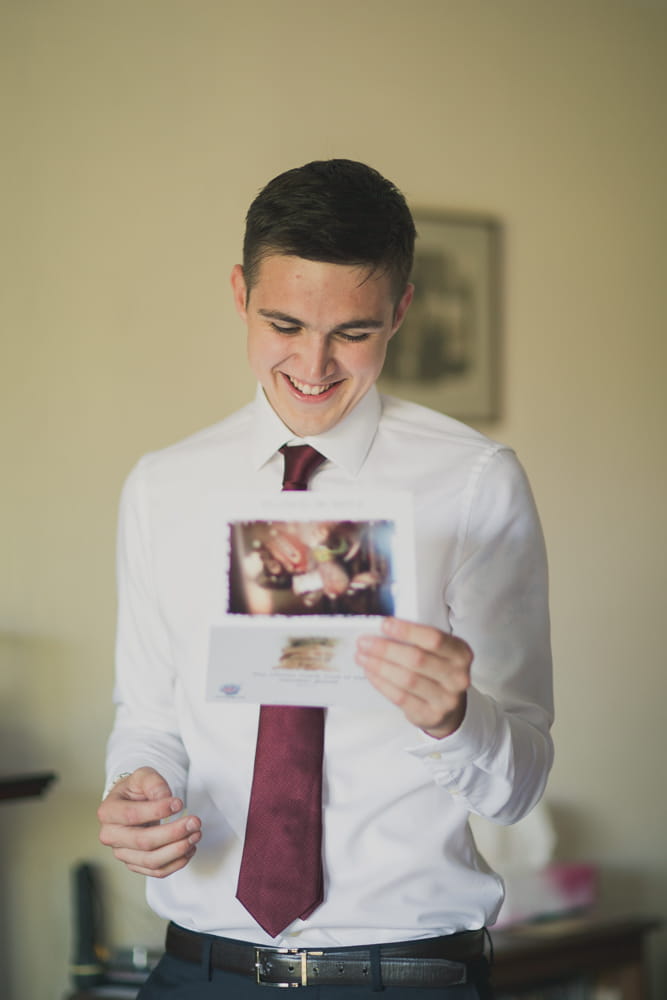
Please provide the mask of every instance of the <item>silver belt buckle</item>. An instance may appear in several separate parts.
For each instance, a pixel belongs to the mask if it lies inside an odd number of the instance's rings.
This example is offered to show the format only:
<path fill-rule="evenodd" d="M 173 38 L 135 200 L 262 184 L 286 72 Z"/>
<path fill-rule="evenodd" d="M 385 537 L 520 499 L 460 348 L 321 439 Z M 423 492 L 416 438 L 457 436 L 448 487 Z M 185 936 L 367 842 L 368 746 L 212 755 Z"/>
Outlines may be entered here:
<path fill-rule="evenodd" d="M 256 981 L 258 985 L 282 988 L 289 988 L 309 985 L 308 980 L 307 961 L 310 956 L 320 956 L 324 952 L 295 949 L 267 949 L 256 946 L 255 955 Z M 262 956 L 267 952 L 282 955 L 293 955 L 295 959 L 295 973 L 299 968 L 300 974 L 300 982 L 268 982 L 262 978 L 264 966 L 266 959 L 262 960 Z"/>

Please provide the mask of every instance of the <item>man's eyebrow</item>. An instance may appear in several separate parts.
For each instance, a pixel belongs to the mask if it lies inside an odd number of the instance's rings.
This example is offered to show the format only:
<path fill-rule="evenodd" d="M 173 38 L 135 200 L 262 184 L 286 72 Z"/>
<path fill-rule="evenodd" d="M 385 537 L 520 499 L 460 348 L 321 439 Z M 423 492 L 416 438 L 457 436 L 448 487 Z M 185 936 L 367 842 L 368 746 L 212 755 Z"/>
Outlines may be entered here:
<path fill-rule="evenodd" d="M 385 325 L 383 320 L 367 317 L 359 317 L 344 322 L 333 328 L 332 332 L 363 328 L 368 329 L 381 329 Z M 290 325 L 297 326 L 304 326 L 304 321 L 278 310 L 258 309 L 259 314 L 265 318 L 278 320 Z"/>
<path fill-rule="evenodd" d="M 277 310 L 259 309 L 259 314 L 266 318 L 280 320 L 291 325 L 303 326 L 302 321 L 297 318 L 281 312 Z"/>
<path fill-rule="evenodd" d="M 385 324 L 383 320 L 362 317 L 362 318 L 353 319 L 341 324 L 334 329 L 339 330 L 343 330 L 365 328 L 378 329 L 384 327 Z"/>

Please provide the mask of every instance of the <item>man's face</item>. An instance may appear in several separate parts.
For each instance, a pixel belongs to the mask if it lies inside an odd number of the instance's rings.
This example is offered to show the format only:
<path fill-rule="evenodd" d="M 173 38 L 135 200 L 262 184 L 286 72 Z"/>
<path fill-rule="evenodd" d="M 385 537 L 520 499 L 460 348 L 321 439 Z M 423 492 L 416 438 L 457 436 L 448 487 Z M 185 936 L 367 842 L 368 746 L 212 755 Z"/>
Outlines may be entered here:
<path fill-rule="evenodd" d="M 385 359 L 387 343 L 399 327 L 412 297 L 412 285 L 408 288 L 397 306 L 393 300 L 389 277 L 385 275 L 369 276 L 366 268 L 312 261 L 292 256 L 270 255 L 261 262 L 257 280 L 248 296 L 242 268 L 238 264 L 231 274 L 236 309 L 247 324 L 249 363 L 274 410 L 295 435 L 301 437 L 319 434 L 334 426 L 351 411 L 377 379 Z"/>

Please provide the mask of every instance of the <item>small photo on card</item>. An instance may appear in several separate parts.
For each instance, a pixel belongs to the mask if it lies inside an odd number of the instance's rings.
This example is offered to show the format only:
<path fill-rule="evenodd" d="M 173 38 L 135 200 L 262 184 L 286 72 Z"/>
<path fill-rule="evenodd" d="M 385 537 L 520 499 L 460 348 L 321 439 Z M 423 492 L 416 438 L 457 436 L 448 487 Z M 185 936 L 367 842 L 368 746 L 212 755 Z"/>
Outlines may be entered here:
<path fill-rule="evenodd" d="M 236 521 L 229 524 L 229 614 L 318 615 L 391 615 L 395 610 L 393 587 L 395 581 L 394 560 L 395 527 L 391 520 L 308 520 L 292 521 L 258 520 Z"/>

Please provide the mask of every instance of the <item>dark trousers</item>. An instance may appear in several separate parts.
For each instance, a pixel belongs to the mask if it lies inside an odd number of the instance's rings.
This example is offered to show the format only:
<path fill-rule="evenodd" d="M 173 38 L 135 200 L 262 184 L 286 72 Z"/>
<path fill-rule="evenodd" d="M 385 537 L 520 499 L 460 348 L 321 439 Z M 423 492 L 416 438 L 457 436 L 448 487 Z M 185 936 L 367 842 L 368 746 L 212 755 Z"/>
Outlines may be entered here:
<path fill-rule="evenodd" d="M 139 993 L 138 1000 L 271 1000 L 277 988 L 267 985 L 259 985 L 253 979 L 209 968 L 207 960 L 201 964 L 184 961 L 168 955 L 164 955 Z M 394 987 L 374 989 L 370 986 L 307 986 L 298 988 L 298 1000 L 491 1000 L 492 995 L 482 971 L 478 982 L 437 989 Z M 277 990 L 281 995 L 285 990 Z"/>

